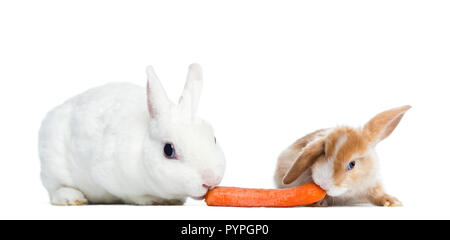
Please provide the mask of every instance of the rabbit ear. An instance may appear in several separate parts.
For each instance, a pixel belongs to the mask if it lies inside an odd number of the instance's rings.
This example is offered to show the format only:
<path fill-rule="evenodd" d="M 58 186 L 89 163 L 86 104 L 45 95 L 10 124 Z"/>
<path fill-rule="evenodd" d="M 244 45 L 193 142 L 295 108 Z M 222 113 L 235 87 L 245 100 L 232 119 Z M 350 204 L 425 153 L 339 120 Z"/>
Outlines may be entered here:
<path fill-rule="evenodd" d="M 364 126 L 363 131 L 366 136 L 370 142 L 375 144 L 383 140 L 389 136 L 394 130 L 396 128 L 406 112 L 412 107 L 410 106 L 404 106 L 402 107 L 393 109 L 383 112 L 379 114 L 373 118 Z"/>
<path fill-rule="evenodd" d="M 313 165 L 320 156 L 324 153 L 325 143 L 325 138 L 321 138 L 321 139 L 310 142 L 307 146 L 305 146 L 303 150 L 298 157 L 294 162 L 282 180 L 283 184 L 287 185 L 292 183 L 298 178 L 309 168 Z"/>
<path fill-rule="evenodd" d="M 147 104 L 149 113 L 152 118 L 156 118 L 160 116 L 162 112 L 168 111 L 169 105 L 170 107 L 170 102 L 164 89 L 161 83 L 156 75 L 152 66 L 147 66 L 147 75 L 148 79 L 147 84 Z"/>
<path fill-rule="evenodd" d="M 195 115 L 197 111 L 198 106 L 202 88 L 203 82 L 202 70 L 199 64 L 193 64 L 189 65 L 189 70 L 184 90 L 179 100 L 179 108 L 184 111 L 190 114 Z"/>

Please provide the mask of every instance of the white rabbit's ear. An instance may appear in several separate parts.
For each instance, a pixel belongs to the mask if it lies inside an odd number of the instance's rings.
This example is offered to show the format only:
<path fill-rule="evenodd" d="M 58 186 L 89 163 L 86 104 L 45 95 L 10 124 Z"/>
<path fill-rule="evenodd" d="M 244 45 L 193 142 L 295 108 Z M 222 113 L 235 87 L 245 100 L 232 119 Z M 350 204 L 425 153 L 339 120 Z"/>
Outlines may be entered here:
<path fill-rule="evenodd" d="M 179 100 L 178 106 L 182 111 L 192 115 L 192 116 L 196 114 L 198 108 L 203 82 L 202 70 L 199 64 L 193 64 L 189 65 L 189 70 L 185 86 L 182 94 Z"/>
<path fill-rule="evenodd" d="M 412 107 L 410 106 L 403 106 L 403 107 L 392 109 L 381 113 L 376 116 L 369 121 L 363 128 L 363 132 L 368 139 L 370 143 L 376 144 L 381 141 L 388 137 L 395 129 L 398 125 L 406 112 Z"/>
<path fill-rule="evenodd" d="M 170 102 L 164 89 L 161 83 L 156 75 L 152 66 L 147 66 L 147 75 L 148 79 L 147 84 L 147 104 L 149 113 L 151 118 L 155 118 L 159 117 L 162 113 L 167 111 L 170 106 Z"/>

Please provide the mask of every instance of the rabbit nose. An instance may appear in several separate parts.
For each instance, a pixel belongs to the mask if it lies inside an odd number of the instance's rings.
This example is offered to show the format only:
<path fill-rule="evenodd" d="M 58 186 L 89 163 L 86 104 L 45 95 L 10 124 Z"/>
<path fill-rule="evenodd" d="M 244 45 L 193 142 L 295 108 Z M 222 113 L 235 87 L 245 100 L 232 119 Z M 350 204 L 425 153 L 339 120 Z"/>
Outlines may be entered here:
<path fill-rule="evenodd" d="M 208 169 L 202 172 L 203 187 L 208 188 L 206 189 L 211 189 L 215 187 L 218 183 L 218 182 L 217 178 L 212 170 Z"/>

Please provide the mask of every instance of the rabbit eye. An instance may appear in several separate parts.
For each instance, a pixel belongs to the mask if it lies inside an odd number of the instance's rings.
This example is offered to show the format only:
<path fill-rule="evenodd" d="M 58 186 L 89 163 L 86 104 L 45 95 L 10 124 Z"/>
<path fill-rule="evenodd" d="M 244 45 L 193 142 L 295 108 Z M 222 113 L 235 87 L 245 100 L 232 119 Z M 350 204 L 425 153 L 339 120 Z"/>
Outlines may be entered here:
<path fill-rule="evenodd" d="M 166 143 L 164 147 L 164 153 L 166 157 L 166 158 L 171 159 L 176 159 L 176 152 L 173 144 L 169 143 Z"/>
<path fill-rule="evenodd" d="M 214 139 L 215 144 L 217 144 L 217 140 L 215 136 Z"/>
<path fill-rule="evenodd" d="M 348 164 L 347 169 L 348 171 L 352 170 L 352 168 L 353 170 L 356 165 L 356 162 L 354 161 L 352 161 Z"/>

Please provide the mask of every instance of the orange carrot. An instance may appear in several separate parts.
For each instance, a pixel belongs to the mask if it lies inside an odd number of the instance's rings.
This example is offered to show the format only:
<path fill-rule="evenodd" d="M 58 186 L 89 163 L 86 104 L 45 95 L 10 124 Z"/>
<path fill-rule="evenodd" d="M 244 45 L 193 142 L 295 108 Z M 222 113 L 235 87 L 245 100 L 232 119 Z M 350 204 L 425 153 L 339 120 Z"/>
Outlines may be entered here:
<path fill-rule="evenodd" d="M 310 183 L 303 186 L 285 189 L 250 189 L 227 187 L 217 187 L 207 193 L 206 200 L 207 206 L 245 207 L 294 207 L 312 204 L 321 200 L 325 197 L 326 193 L 320 187 L 313 183 Z"/>

